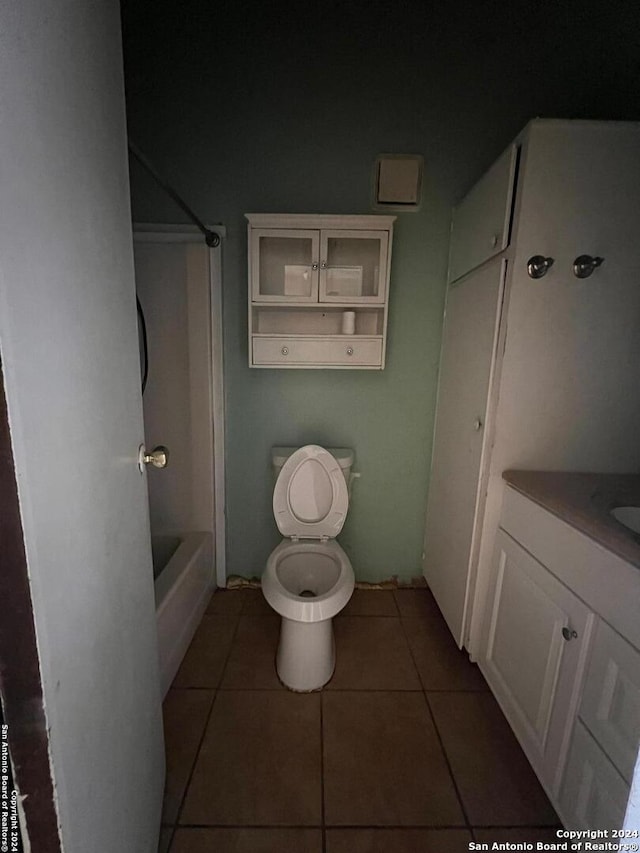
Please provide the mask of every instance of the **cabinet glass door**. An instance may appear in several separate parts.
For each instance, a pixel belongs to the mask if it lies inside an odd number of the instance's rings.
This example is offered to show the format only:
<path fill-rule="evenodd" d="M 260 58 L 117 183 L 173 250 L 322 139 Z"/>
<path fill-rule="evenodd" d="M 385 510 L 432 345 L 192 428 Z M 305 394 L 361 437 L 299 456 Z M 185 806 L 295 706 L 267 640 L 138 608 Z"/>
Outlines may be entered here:
<path fill-rule="evenodd" d="M 385 288 L 388 246 L 388 232 L 375 231 L 322 230 L 320 240 L 320 302 L 370 303 L 383 303 L 385 299 Z"/>
<path fill-rule="evenodd" d="M 314 230 L 272 229 L 255 229 L 252 234 L 251 259 L 252 297 L 253 301 L 268 302 L 316 302 L 318 298 L 319 232 Z"/>

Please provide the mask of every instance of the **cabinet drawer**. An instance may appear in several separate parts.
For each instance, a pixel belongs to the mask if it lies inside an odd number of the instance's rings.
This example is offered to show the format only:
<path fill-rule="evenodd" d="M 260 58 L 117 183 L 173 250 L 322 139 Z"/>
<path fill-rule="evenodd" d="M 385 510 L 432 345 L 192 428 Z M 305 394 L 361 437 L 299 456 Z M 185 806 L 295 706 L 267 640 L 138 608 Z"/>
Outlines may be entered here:
<path fill-rule="evenodd" d="M 578 829 L 622 829 L 629 792 L 628 786 L 582 724 L 578 721 L 575 726 L 560 798 L 560 814 L 566 827 Z"/>
<path fill-rule="evenodd" d="M 382 363 L 382 339 L 372 339 L 311 337 L 303 339 L 282 337 L 260 338 L 253 336 L 253 363 L 257 365 L 273 365 L 284 366 L 288 364 L 295 366 L 316 365 L 374 366 L 380 367 Z"/>
<path fill-rule="evenodd" d="M 484 175 L 454 210 L 451 237 L 449 273 L 449 281 L 454 281 L 506 248 L 508 244 L 517 155 L 516 145 L 509 148 Z"/>
<path fill-rule="evenodd" d="M 631 783 L 640 740 L 640 653 L 605 623 L 600 620 L 598 627 L 587 675 L 579 713 L 586 726 L 627 782 Z"/>

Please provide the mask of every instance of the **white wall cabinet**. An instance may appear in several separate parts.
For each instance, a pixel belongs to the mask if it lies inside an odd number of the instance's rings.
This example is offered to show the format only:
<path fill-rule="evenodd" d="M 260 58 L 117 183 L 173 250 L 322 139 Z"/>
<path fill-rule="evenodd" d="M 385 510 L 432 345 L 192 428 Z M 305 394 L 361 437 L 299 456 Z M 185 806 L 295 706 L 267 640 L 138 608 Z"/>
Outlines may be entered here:
<path fill-rule="evenodd" d="M 507 488 L 495 545 L 483 623 L 479 666 L 565 826 L 583 829 L 621 829 L 640 743 L 640 652 L 635 644 L 640 636 L 636 605 L 640 598 L 640 571 L 511 488 Z"/>
<path fill-rule="evenodd" d="M 394 216 L 340 216 L 264 214 L 247 214 L 249 262 L 249 362 L 251 367 L 383 369 L 385 360 L 387 316 L 393 224 Z M 353 313 L 353 318 L 345 318 L 345 312 Z"/>
<path fill-rule="evenodd" d="M 509 243 L 513 198 L 519 147 L 513 143 L 490 168 L 455 209 L 452 223 L 448 281 L 454 281 L 506 249 Z"/>
<path fill-rule="evenodd" d="M 636 402 L 640 381 L 640 288 L 636 285 L 640 258 L 637 224 L 640 219 L 640 124 L 534 119 L 456 208 L 453 217 L 449 278 L 422 569 L 456 641 L 476 656 L 480 646 L 482 619 L 503 490 L 502 473 L 506 469 L 616 471 L 640 469 L 640 408 Z M 451 402 L 451 395 L 465 395 L 472 376 L 481 376 L 484 400 L 474 403 L 479 415 L 484 410 L 482 448 L 478 464 L 463 465 L 472 445 L 464 430 L 469 416 Z M 474 285 L 486 289 L 486 300 L 495 299 L 498 315 L 487 312 L 476 319 L 485 329 L 470 329 L 458 320 L 465 312 L 449 307 L 465 292 L 475 299 Z M 583 253 L 605 259 L 589 278 L 576 278 L 573 263 Z M 502 260 L 507 266 L 503 297 L 498 301 L 490 271 Z M 554 259 L 543 278 L 531 278 L 527 268 L 533 256 Z M 494 347 L 479 346 L 469 355 L 468 334 L 476 340 L 495 340 Z"/>

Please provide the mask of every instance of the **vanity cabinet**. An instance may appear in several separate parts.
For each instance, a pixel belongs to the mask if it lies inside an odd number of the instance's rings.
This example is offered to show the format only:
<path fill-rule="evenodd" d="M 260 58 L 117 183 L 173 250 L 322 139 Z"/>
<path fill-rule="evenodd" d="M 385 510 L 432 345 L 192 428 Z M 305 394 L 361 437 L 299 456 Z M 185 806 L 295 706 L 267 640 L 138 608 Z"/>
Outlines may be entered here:
<path fill-rule="evenodd" d="M 501 528 L 496 537 L 493 574 L 487 605 L 482 661 L 482 671 L 516 734 L 530 762 L 548 791 L 557 795 L 568 749 L 582 673 L 595 617 L 587 606 Z"/>
<path fill-rule="evenodd" d="M 394 216 L 345 216 L 262 214 L 247 214 L 249 267 L 249 364 L 253 367 L 359 368 L 380 369 L 384 368 L 391 251 Z"/>
<path fill-rule="evenodd" d="M 637 613 L 640 600 L 640 568 L 634 567 L 509 486 L 505 491 L 491 567 L 478 664 L 565 827 L 583 829 L 622 829 L 640 743 L 640 626 Z"/>

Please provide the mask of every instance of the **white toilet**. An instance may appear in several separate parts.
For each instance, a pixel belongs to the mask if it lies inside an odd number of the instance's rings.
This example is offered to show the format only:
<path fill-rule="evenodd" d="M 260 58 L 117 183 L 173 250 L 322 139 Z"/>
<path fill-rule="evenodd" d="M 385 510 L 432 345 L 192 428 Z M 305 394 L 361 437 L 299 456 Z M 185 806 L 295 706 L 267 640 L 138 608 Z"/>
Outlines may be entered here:
<path fill-rule="evenodd" d="M 276 666 L 279 678 L 290 689 L 303 692 L 319 689 L 330 680 L 336 664 L 332 619 L 348 603 L 354 588 L 354 571 L 347 556 L 335 539 L 341 530 L 347 513 L 349 500 L 348 486 L 353 458 L 351 450 L 337 450 L 332 453 L 316 444 L 298 448 L 272 448 L 273 467 L 279 470 L 273 497 L 274 517 L 284 539 L 269 556 L 262 580 L 262 588 L 265 598 L 282 619 Z"/>

